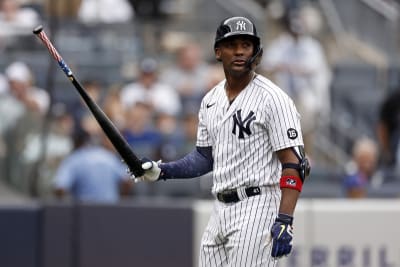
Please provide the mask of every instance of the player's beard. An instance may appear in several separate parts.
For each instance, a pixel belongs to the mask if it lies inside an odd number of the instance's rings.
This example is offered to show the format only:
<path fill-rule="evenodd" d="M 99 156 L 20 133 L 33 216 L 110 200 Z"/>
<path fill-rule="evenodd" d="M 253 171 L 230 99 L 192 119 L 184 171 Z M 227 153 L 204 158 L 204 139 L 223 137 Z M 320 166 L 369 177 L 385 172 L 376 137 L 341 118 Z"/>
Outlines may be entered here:
<path fill-rule="evenodd" d="M 225 69 L 225 73 L 230 76 L 234 78 L 242 78 L 248 76 L 252 71 L 248 66 L 247 64 L 244 65 L 239 67 L 237 66 L 230 66 L 230 67 Z"/>

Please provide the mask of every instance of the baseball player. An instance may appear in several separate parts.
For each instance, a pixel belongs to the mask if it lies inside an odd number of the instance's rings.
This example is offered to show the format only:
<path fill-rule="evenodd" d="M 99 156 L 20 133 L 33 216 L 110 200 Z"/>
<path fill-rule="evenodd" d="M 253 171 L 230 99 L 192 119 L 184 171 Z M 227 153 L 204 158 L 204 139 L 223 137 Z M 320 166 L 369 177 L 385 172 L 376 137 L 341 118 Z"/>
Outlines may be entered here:
<path fill-rule="evenodd" d="M 231 17 L 222 21 L 216 32 L 214 47 L 216 59 L 222 63 L 226 79 L 222 81 L 206 94 L 201 103 L 196 147 L 193 152 L 176 161 L 164 163 L 143 159 L 143 168 L 146 174 L 136 179 L 148 181 L 197 177 L 212 171 L 213 175 L 212 193 L 216 198 L 213 211 L 202 238 L 199 265 L 203 267 L 236 266 L 276 266 L 276 259 L 289 254 L 292 248 L 292 227 L 294 210 L 305 179 L 309 171 L 308 161 L 305 157 L 299 115 L 291 99 L 279 88 L 269 80 L 254 71 L 261 58 L 263 50 L 254 24 L 246 17 Z"/>

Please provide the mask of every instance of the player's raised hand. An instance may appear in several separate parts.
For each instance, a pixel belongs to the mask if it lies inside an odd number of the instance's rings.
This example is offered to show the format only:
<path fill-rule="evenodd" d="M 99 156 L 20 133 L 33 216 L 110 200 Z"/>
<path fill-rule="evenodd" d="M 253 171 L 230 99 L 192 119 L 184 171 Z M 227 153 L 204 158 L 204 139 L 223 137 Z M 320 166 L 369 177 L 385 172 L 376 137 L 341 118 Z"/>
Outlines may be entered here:
<path fill-rule="evenodd" d="M 292 247 L 293 229 L 292 225 L 293 221 L 293 217 L 286 214 L 280 213 L 276 219 L 272 227 L 271 231 L 272 241 L 272 245 L 271 256 L 275 258 L 279 258 L 283 256 L 287 256 L 291 251 Z"/>
<path fill-rule="evenodd" d="M 157 162 L 151 160 L 147 158 L 143 158 L 141 159 L 142 165 L 142 167 L 145 172 L 144 173 L 141 177 L 137 177 L 133 180 L 136 182 L 142 181 L 153 182 L 158 180 L 160 176 L 161 170 L 158 165 L 160 162 L 161 164 L 161 160 Z"/>

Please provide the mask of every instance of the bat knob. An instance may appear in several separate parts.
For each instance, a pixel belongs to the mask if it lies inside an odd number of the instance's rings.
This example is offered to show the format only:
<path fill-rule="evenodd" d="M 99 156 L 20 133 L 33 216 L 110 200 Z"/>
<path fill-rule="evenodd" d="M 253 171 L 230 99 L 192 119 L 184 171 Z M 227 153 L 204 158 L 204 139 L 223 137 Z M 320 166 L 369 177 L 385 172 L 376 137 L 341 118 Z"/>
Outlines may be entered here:
<path fill-rule="evenodd" d="M 34 34 L 38 34 L 43 30 L 43 26 L 41 25 L 37 26 L 36 28 L 34 28 L 33 32 Z"/>

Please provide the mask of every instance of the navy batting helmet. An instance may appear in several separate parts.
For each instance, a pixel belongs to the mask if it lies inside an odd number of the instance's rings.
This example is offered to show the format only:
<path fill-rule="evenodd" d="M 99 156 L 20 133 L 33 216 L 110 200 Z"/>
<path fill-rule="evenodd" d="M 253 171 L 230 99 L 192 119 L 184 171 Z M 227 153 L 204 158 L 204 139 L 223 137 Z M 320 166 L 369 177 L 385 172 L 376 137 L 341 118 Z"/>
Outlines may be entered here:
<path fill-rule="evenodd" d="M 253 41 L 254 47 L 254 56 L 250 59 L 249 64 L 250 66 L 258 58 L 262 57 L 262 48 L 260 42 L 260 37 L 258 36 L 256 28 L 253 22 L 248 19 L 248 18 L 240 16 L 233 16 L 235 17 L 230 17 L 223 20 L 218 27 L 216 32 L 214 46 L 214 50 L 218 46 L 219 42 L 231 37 L 236 36 L 245 36 L 249 37 Z"/>
<path fill-rule="evenodd" d="M 216 47 L 219 42 L 227 38 L 234 36 L 242 35 L 251 37 L 255 43 L 256 47 L 260 45 L 260 39 L 258 35 L 254 24 L 247 18 L 239 16 L 231 17 L 223 20 L 217 29 L 215 39 L 214 47 Z"/>

